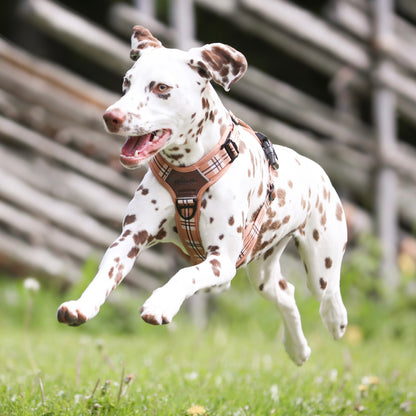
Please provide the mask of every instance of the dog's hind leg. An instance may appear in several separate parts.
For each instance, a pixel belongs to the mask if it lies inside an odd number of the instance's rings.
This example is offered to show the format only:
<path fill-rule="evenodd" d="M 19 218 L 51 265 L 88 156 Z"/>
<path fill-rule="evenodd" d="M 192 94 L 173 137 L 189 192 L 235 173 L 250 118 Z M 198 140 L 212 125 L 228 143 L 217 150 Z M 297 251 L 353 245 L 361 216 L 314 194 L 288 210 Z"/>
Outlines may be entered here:
<path fill-rule="evenodd" d="M 293 361 L 298 365 L 304 364 L 310 356 L 311 351 L 302 330 L 300 314 L 295 301 L 294 295 L 295 289 L 293 285 L 285 280 L 281 273 L 280 264 L 280 257 L 290 238 L 291 237 L 287 237 L 276 246 L 271 254 L 269 252 L 248 265 L 248 275 L 253 284 L 262 296 L 276 304 L 283 317 L 284 327 L 284 341 L 285 350 Z"/>
<path fill-rule="evenodd" d="M 340 284 L 341 264 L 347 239 L 346 227 L 340 204 L 332 206 L 334 212 L 332 221 L 328 221 L 323 227 L 321 220 L 317 221 L 312 220 L 303 233 L 297 233 L 296 238 L 297 245 L 306 270 L 308 287 L 317 300 L 321 302 L 320 309 L 320 315 L 326 327 L 335 339 L 341 338 L 345 332 L 347 324 L 347 312 L 342 300 L 340 290 Z M 327 216 L 331 215 L 331 206 L 327 210 Z"/>

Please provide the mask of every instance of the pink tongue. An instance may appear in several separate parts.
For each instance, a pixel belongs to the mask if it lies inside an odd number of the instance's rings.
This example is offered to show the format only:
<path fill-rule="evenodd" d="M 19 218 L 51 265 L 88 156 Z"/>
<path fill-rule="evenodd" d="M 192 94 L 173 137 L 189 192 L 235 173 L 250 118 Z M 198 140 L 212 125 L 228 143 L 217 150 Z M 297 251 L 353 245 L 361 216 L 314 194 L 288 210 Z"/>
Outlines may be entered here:
<path fill-rule="evenodd" d="M 134 156 L 136 150 L 141 151 L 146 145 L 149 139 L 150 139 L 151 133 L 141 136 L 130 136 L 122 147 L 122 154 L 126 156 Z"/>

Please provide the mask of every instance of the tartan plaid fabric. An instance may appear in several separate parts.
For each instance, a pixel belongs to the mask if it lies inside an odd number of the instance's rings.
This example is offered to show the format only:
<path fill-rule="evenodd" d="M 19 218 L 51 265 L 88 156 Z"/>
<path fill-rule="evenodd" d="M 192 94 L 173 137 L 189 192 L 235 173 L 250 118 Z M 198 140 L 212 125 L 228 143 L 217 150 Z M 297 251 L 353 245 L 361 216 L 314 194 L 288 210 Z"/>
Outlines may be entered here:
<path fill-rule="evenodd" d="M 247 257 L 251 252 L 258 238 L 263 222 L 265 215 L 270 204 L 269 197 L 267 197 L 266 202 L 262 206 L 255 219 L 246 227 L 244 237 L 244 243 L 243 248 L 239 255 L 236 266 L 239 267 L 245 261 Z"/>
<path fill-rule="evenodd" d="M 191 259 L 196 264 L 206 259 L 206 251 L 201 242 L 199 230 L 200 207 L 202 196 L 206 189 L 217 181 L 226 171 L 233 161 L 238 156 L 239 132 L 233 127 L 238 123 L 258 140 L 253 130 L 244 123 L 238 120 L 227 130 L 219 144 L 207 155 L 197 163 L 189 167 L 176 167 L 168 162 L 158 153 L 149 163 L 151 170 L 160 183 L 168 190 L 176 205 L 175 219 L 180 239 Z M 244 241 L 243 248 L 237 261 L 237 267 L 244 263 L 256 243 L 267 209 L 270 204 L 270 193 L 268 193 L 266 200 L 254 221 L 247 225 L 244 234 Z M 199 175 L 207 180 L 200 183 L 198 189 L 190 189 L 184 194 L 183 188 L 179 197 L 178 190 L 169 183 L 169 176 L 174 173 Z"/>

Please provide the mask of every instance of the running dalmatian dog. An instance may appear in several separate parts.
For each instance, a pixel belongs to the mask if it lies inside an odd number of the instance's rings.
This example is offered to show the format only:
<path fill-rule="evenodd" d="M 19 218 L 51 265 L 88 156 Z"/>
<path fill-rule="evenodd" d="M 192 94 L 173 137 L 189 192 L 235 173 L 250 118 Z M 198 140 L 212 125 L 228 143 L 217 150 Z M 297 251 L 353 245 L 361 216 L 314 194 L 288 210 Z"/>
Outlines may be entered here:
<path fill-rule="evenodd" d="M 200 208 L 199 229 L 205 259 L 192 266 L 181 269 L 163 286 L 155 290 L 140 310 L 142 318 L 150 324 L 165 324 L 171 322 L 185 300 L 197 292 L 215 287 L 228 287 L 235 275 L 247 228 L 265 203 L 271 183 L 274 190 L 253 246 L 238 266 L 245 267 L 254 286 L 263 296 L 276 304 L 282 315 L 284 324 L 284 346 L 291 359 L 300 366 L 309 358 L 311 352 L 302 330 L 300 316 L 294 297 L 294 286 L 283 277 L 279 262 L 282 253 L 289 241 L 293 238 L 305 267 L 308 287 L 320 304 L 320 314 L 325 325 L 335 339 L 342 337 L 347 327 L 347 313 L 340 294 L 340 270 L 347 239 L 345 215 L 338 196 L 326 174 L 319 165 L 286 147 L 274 146 L 280 165 L 278 170 L 270 169 L 262 147 L 244 123 L 238 123 L 230 112 L 226 110 L 211 84 L 211 79 L 228 91 L 231 85 L 242 77 L 247 67 L 246 57 L 228 45 L 216 43 L 184 51 L 165 48 L 146 28 L 135 26 L 133 30 L 131 58 L 136 61 L 124 77 L 122 98 L 108 108 L 103 116 L 108 132 L 128 137 L 120 156 L 122 164 L 129 169 L 151 162 L 158 154 L 171 166 L 186 169 L 206 156 L 231 129 L 238 144 L 238 155 L 218 181 L 204 191 Z M 96 276 L 78 300 L 66 302 L 59 307 L 57 315 L 59 321 L 74 326 L 82 324 L 97 315 L 100 307 L 131 269 L 141 251 L 160 242 L 172 242 L 185 250 L 178 233 L 175 205 L 170 194 L 150 168 L 128 206 L 120 236 L 106 251 Z"/>

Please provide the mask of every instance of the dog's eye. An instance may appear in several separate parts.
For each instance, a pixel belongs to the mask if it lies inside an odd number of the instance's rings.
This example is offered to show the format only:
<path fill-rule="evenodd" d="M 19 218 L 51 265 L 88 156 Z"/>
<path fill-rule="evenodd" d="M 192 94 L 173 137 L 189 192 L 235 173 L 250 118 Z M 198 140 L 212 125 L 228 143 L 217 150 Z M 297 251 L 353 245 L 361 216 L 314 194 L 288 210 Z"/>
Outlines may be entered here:
<path fill-rule="evenodd" d="M 165 93 L 171 89 L 172 88 L 167 85 L 162 83 L 158 83 L 160 84 L 157 84 L 154 90 L 154 92 L 159 93 Z"/>

